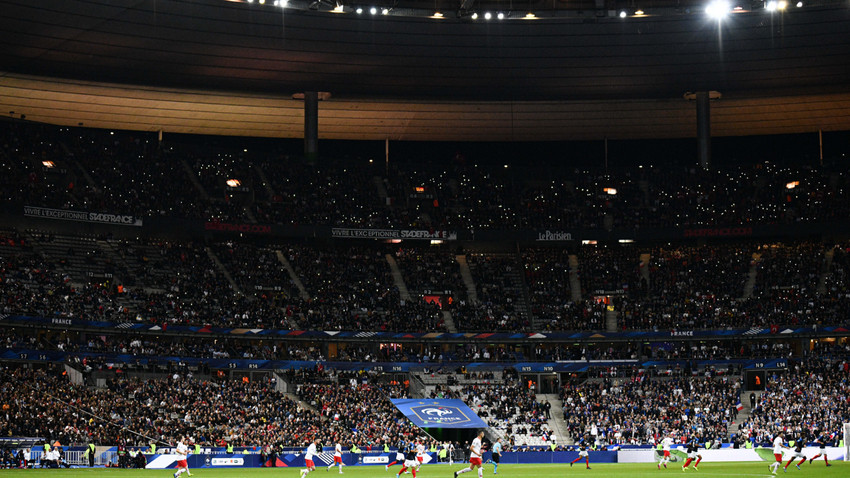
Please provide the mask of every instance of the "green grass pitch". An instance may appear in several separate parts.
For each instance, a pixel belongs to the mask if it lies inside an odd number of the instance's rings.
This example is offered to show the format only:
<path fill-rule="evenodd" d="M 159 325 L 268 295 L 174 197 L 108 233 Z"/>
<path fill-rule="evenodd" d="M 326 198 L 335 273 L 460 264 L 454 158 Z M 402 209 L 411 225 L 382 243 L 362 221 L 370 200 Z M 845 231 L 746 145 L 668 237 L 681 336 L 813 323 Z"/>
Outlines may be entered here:
<path fill-rule="evenodd" d="M 714 463 L 703 461 L 697 471 L 690 469 L 683 473 L 680 464 L 671 463 L 668 469 L 658 470 L 655 464 L 596 464 L 591 461 L 591 470 L 586 470 L 583 463 L 577 463 L 572 467 L 562 464 L 541 464 L 527 465 L 505 464 L 499 466 L 499 474 L 494 476 L 492 465 L 485 465 L 484 478 L 548 478 L 570 476 L 595 476 L 609 478 L 658 478 L 671 475 L 678 476 L 696 475 L 702 478 L 771 478 L 767 462 Z M 174 472 L 169 470 L 127 470 L 98 468 L 92 469 L 80 469 L 28 470 L 0 470 L 0 477 L 46 478 L 170 478 Z M 299 478 L 299 468 L 201 468 L 192 471 L 192 478 Z M 836 461 L 828 468 L 821 459 L 811 465 L 806 463 L 798 471 L 792 463 L 786 474 L 781 468 L 775 476 L 782 478 L 804 477 L 835 478 L 850 476 L 850 463 Z M 400 468 L 397 464 L 391 471 L 385 471 L 383 466 L 344 467 L 344 478 L 394 478 Z M 423 466 L 417 476 L 424 478 L 453 478 L 453 471 L 461 469 L 463 465 L 432 464 Z M 319 467 L 307 478 L 328 478 L 339 476 L 336 467 L 329 472 L 323 467 Z M 465 473 L 461 478 L 477 478 L 475 473 Z M 402 475 L 402 478 L 412 478 L 412 475 Z"/>

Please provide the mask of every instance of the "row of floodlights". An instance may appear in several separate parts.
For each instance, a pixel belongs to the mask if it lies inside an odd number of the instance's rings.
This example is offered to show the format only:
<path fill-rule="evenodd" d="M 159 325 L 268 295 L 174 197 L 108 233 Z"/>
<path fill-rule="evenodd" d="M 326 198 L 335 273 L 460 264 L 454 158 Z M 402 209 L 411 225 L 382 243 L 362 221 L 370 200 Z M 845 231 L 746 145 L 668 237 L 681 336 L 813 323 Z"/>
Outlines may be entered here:
<path fill-rule="evenodd" d="M 742 11 L 744 7 L 738 6 L 732 7 L 728 1 L 722 0 L 715 0 L 708 4 L 705 9 L 706 14 L 712 18 L 721 19 L 733 12 Z M 788 1 L 784 0 L 767 0 L 764 5 L 765 10 L 769 12 L 783 11 L 787 9 L 789 5 Z M 804 6 L 803 1 L 796 1 L 796 7 L 799 8 Z"/>
<path fill-rule="evenodd" d="M 706 6 L 705 12 L 708 16 L 719 20 L 731 13 L 737 11 L 742 11 L 744 7 L 738 6 L 732 7 L 728 1 L 722 0 L 714 0 Z M 769 12 L 784 11 L 789 5 L 788 0 L 768 0 L 764 5 L 765 10 Z M 379 10 L 377 7 L 373 6 L 368 9 L 368 13 L 372 15 L 389 15 L 391 9 L 384 7 Z M 491 20 L 495 16 L 499 21 L 504 19 L 508 16 L 503 12 L 497 12 L 495 15 L 490 12 L 486 12 L 482 15 L 485 20 Z M 344 13 L 345 9 L 342 3 L 336 3 L 336 6 L 330 11 L 334 13 Z M 273 0 L 274 6 L 286 7 L 289 0 Z M 537 18 L 534 13 L 530 12 L 520 18 L 533 20 Z M 633 15 L 638 17 L 647 15 L 643 10 L 638 9 L 634 11 Z M 626 18 L 630 14 L 625 10 L 620 10 L 618 14 L 619 18 Z M 354 12 L 359 15 L 366 12 L 363 7 L 355 7 Z M 438 19 L 444 18 L 444 14 L 438 11 L 430 17 Z M 256 2 L 262 5 L 268 0 L 246 0 L 248 4 Z M 473 12 L 468 16 L 473 20 L 477 20 L 479 16 L 478 12 Z M 804 7 L 803 1 L 796 1 L 796 8 Z"/>

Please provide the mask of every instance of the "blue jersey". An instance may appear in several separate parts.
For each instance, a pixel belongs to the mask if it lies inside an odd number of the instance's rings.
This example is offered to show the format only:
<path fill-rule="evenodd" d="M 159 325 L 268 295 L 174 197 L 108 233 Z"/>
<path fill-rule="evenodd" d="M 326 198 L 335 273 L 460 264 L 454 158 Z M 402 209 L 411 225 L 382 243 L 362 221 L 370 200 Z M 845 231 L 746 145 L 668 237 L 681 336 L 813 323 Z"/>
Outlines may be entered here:
<path fill-rule="evenodd" d="M 492 453 L 498 453 L 500 454 L 502 450 L 502 446 L 500 442 L 496 442 L 495 444 L 494 442 L 492 449 Z"/>

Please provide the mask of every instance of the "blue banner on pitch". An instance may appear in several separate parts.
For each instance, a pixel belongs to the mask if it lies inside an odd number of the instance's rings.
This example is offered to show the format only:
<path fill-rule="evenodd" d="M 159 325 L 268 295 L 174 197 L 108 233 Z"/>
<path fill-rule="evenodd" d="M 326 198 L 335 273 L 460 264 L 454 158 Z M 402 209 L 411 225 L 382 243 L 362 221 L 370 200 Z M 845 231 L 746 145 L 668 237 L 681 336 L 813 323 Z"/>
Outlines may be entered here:
<path fill-rule="evenodd" d="M 486 423 L 461 400 L 455 399 L 426 400 L 420 399 L 391 399 L 393 405 L 418 427 L 423 428 L 487 428 Z"/>

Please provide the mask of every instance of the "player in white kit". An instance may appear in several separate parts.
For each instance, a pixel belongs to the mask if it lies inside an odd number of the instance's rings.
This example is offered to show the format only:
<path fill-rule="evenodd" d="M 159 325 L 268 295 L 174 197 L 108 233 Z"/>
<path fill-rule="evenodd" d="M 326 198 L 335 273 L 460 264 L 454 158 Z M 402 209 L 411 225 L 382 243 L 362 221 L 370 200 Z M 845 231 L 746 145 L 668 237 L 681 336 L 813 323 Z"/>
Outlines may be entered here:
<path fill-rule="evenodd" d="M 772 464 L 768 466 L 771 473 L 776 474 L 778 467 L 782 465 L 783 449 L 789 449 L 784 444 L 784 437 L 782 433 L 780 433 L 774 438 L 773 443 L 773 453 L 776 461 Z"/>
<path fill-rule="evenodd" d="M 310 472 L 315 470 L 314 457 L 318 454 L 317 450 L 317 446 L 319 442 L 319 439 L 314 439 L 310 444 L 307 449 L 305 455 L 305 460 L 306 468 L 301 470 L 301 478 L 303 478 Z"/>
<path fill-rule="evenodd" d="M 477 436 L 473 441 L 470 447 L 470 466 L 461 470 L 454 472 L 454 478 L 456 478 L 461 474 L 472 471 L 477 468 L 479 478 L 483 478 L 483 474 L 482 457 L 483 453 L 482 446 L 482 440 L 484 436 L 484 431 L 480 431 Z"/>
<path fill-rule="evenodd" d="M 333 459 L 334 461 L 326 468 L 328 472 L 332 467 L 337 466 L 339 467 L 339 474 L 343 474 L 342 468 L 345 464 L 342 461 L 342 447 L 340 443 L 335 444 L 335 449 Z"/>
<path fill-rule="evenodd" d="M 673 439 L 672 436 L 666 436 L 662 441 L 662 452 L 663 456 L 657 465 L 659 470 L 663 464 L 665 470 L 667 467 L 668 462 L 669 464 L 671 453 L 671 447 L 673 443 Z"/>

